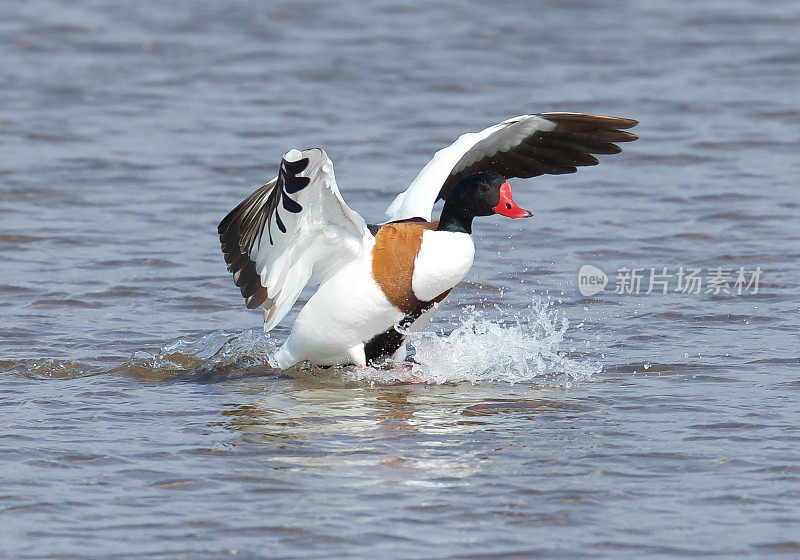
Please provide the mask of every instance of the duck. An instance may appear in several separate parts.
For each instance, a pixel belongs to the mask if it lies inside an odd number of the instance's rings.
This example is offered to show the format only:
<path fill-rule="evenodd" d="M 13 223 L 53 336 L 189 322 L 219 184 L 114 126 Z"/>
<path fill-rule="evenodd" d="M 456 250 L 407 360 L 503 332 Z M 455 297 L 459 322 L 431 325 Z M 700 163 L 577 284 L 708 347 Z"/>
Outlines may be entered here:
<path fill-rule="evenodd" d="M 386 211 L 387 218 L 378 224 L 369 223 L 346 204 L 338 189 L 331 160 L 322 148 L 292 149 L 283 154 L 277 176 L 248 196 L 222 219 L 217 228 L 226 265 L 249 310 L 263 307 L 263 331 L 269 332 L 285 318 L 309 283 L 317 289 L 299 310 L 288 337 L 273 355 L 273 366 L 285 370 L 304 362 L 319 366 L 370 366 L 401 363 L 407 359 L 406 336 L 420 327 L 468 272 L 474 262 L 473 219 L 497 214 L 510 219 L 525 219 L 534 215 L 515 203 L 509 179 L 576 172 L 578 167 L 597 165 L 596 155 L 620 153 L 617 143 L 635 141 L 639 136 L 626 130 L 639 124 L 633 119 L 580 113 L 552 112 L 517 116 L 476 132 L 461 135 L 454 143 L 436 152 L 404 192 L 397 195 Z M 431 221 L 436 201 L 445 200 L 438 221 Z"/>

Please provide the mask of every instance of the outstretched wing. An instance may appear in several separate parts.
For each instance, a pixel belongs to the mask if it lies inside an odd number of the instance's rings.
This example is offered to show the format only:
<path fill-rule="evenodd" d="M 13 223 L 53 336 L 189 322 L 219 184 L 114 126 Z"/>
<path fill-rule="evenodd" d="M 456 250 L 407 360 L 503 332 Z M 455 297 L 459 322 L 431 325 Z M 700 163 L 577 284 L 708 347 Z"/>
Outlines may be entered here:
<path fill-rule="evenodd" d="M 323 281 L 359 253 L 368 232 L 365 221 L 345 204 L 336 185 L 332 162 L 322 149 L 291 150 L 283 156 L 278 176 L 251 194 L 220 222 L 218 231 L 226 263 L 249 308 L 265 307 L 265 329 L 270 330 L 286 315 L 312 277 L 316 280 Z"/>
<path fill-rule="evenodd" d="M 527 178 L 545 174 L 575 173 L 578 166 L 595 165 L 599 162 L 592 154 L 613 154 L 622 151 L 614 142 L 626 142 L 636 140 L 639 136 L 622 130 L 637 125 L 637 121 L 630 119 L 574 113 L 543 113 L 515 117 L 476 133 L 464 134 L 450 146 L 438 151 L 406 190 L 397 196 L 385 213 L 393 220 L 420 217 L 430 221 L 433 206 L 437 200 L 446 198 L 459 180 L 466 175 L 480 171 L 493 170 L 509 178 L 514 177 Z"/>

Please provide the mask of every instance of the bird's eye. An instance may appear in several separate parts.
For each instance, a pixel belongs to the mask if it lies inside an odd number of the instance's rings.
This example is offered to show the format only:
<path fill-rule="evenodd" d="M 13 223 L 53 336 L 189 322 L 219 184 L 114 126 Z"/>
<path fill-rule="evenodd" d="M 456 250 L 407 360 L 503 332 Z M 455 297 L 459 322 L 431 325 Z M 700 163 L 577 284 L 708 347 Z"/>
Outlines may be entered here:
<path fill-rule="evenodd" d="M 511 209 L 512 207 L 510 203 L 506 203 L 506 209 Z"/>

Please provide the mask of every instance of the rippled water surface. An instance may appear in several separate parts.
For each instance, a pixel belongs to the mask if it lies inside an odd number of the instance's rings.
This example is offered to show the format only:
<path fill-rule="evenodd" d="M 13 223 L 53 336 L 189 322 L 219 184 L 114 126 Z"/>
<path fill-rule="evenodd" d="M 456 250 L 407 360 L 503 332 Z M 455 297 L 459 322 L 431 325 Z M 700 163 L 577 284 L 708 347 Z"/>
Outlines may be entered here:
<path fill-rule="evenodd" d="M 347 3 L 7 1 L 0 17 L 0 492 L 0 557 L 21 559 L 156 558 L 795 558 L 800 556 L 800 358 L 798 142 L 800 138 L 800 6 L 795 2 L 511 2 Z M 512 181 L 519 204 L 537 213 L 531 221 L 476 221 L 477 265 L 444 304 L 427 332 L 415 336 L 415 361 L 395 370 L 271 370 L 268 356 L 287 334 L 292 317 L 265 339 L 259 312 L 246 312 L 219 253 L 216 224 L 237 202 L 274 174 L 281 154 L 291 147 L 324 146 L 336 164 L 338 183 L 351 206 L 373 222 L 437 149 L 461 134 L 524 112 L 581 111 L 637 118 L 641 140 L 575 175 Z M 761 270 L 758 293 L 680 293 L 673 275 L 668 293 L 646 293 L 650 269 Z M 577 270 L 587 263 L 609 274 L 607 290 L 587 298 L 578 293 Z M 640 295 L 615 292 L 623 267 L 645 269 Z"/>

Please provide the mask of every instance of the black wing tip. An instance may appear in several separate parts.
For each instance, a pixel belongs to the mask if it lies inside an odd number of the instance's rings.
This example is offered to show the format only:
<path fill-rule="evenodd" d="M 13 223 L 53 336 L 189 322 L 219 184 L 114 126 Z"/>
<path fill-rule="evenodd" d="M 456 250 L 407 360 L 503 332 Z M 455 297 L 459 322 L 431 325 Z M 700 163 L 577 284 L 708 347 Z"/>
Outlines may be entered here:
<path fill-rule="evenodd" d="M 247 256 L 235 251 L 227 251 L 223 248 L 226 261 L 231 260 L 227 268 L 233 275 L 234 284 L 238 287 L 248 309 L 254 309 L 260 306 L 270 298 L 267 289 L 262 285 L 260 276 L 256 270 L 254 262 Z"/>
<path fill-rule="evenodd" d="M 601 129 L 625 129 L 634 127 L 638 125 L 639 121 L 635 119 L 583 113 L 559 112 L 538 113 L 538 116 L 554 122 L 570 122 L 581 123 L 585 125 L 592 125 Z"/>
<path fill-rule="evenodd" d="M 268 193 L 273 185 L 268 183 L 255 191 L 232 210 L 220 222 L 217 228 L 221 248 L 228 271 L 233 275 L 234 284 L 239 288 L 248 308 L 253 309 L 263 304 L 269 298 L 266 288 L 260 284 L 260 276 L 256 270 L 254 261 L 249 257 L 249 251 L 254 239 L 254 229 L 258 224 L 257 215 L 252 213 L 252 207 L 258 198 Z"/>
<path fill-rule="evenodd" d="M 218 235 L 223 236 L 230 228 L 230 226 L 234 219 L 234 215 L 238 209 L 238 205 L 235 209 L 230 211 L 219 223 L 217 229 Z"/>
<path fill-rule="evenodd" d="M 248 255 L 244 254 L 238 249 L 238 245 L 232 245 L 222 242 L 222 250 L 228 271 L 233 275 L 233 280 L 235 285 L 240 288 L 240 292 L 246 303 L 247 309 L 253 309 L 262 305 L 269 297 L 268 291 L 261 283 L 261 278 L 256 269 L 255 264 Z"/>

